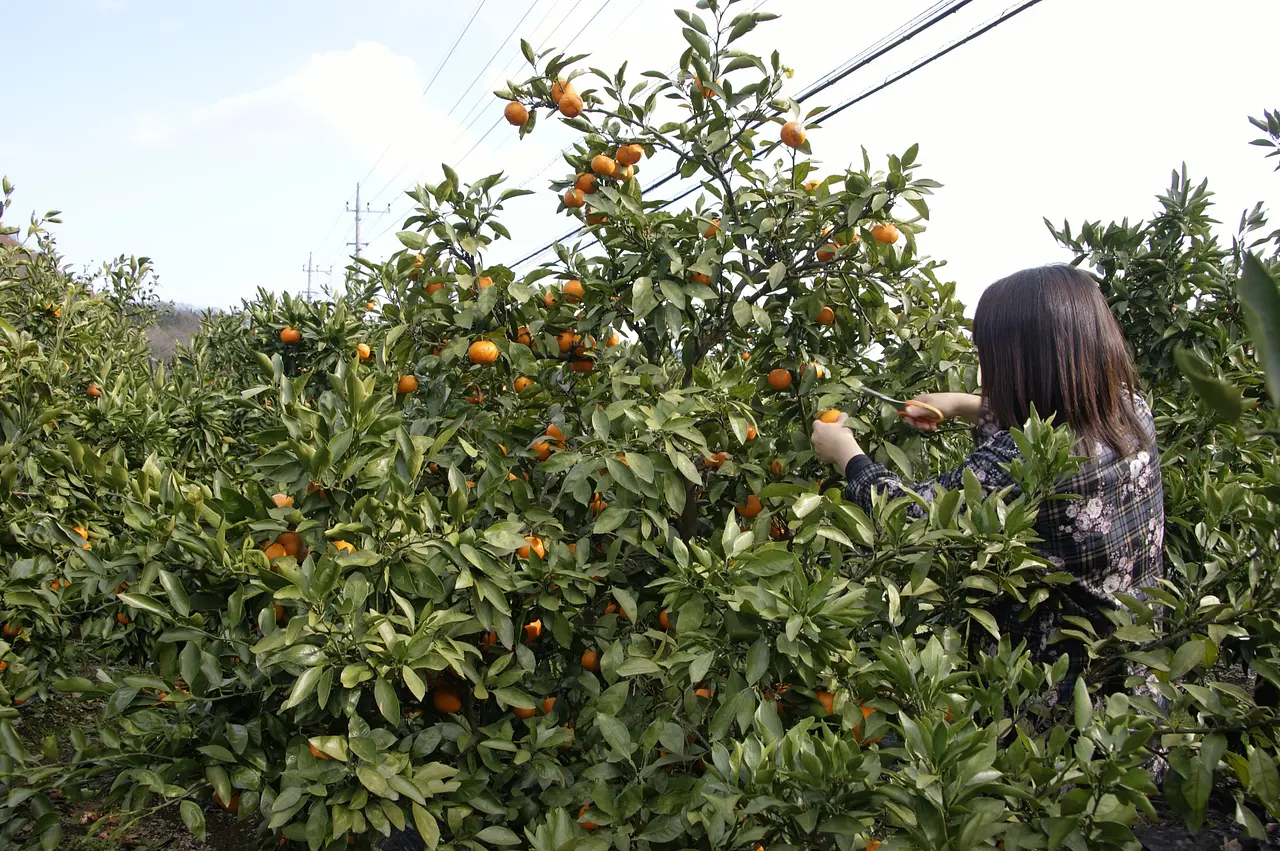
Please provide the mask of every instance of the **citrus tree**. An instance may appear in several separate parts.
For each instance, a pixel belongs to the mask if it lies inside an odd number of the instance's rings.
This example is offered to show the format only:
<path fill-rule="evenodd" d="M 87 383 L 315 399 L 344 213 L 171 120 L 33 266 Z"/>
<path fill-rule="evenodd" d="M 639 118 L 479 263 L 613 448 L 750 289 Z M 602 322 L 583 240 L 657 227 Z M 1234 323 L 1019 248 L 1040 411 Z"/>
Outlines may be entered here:
<path fill-rule="evenodd" d="M 14 846 L 55 848 L 63 839 L 61 802 L 102 801 L 108 835 L 126 836 L 147 814 L 171 807 L 199 835 L 213 806 L 255 823 L 262 847 L 365 848 L 400 829 L 442 848 L 1130 848 L 1165 763 L 1164 800 L 1194 826 L 1204 818 L 1215 779 L 1232 782 L 1240 821 L 1256 834 L 1277 806 L 1273 709 L 1218 673 L 1234 658 L 1274 680 L 1275 527 L 1265 505 L 1276 479 L 1271 405 L 1214 420 L 1176 368 L 1179 345 L 1262 401 L 1260 372 L 1233 291 L 1237 253 L 1216 248 L 1202 204 L 1177 194 L 1166 225 L 1062 230 L 1060 238 L 1096 267 L 1159 398 L 1174 538 L 1169 582 L 1117 615 L 1113 634 L 1079 633 L 1097 658 L 1064 707 L 1054 703 L 1067 659 L 1038 661 L 1000 632 L 992 610 L 1042 603 L 1062 580 L 1034 553 L 1036 507 L 1078 462 L 1065 429 L 1034 419 L 1018 432 L 1017 492 L 984 496 L 976 480 L 915 512 L 907 499 L 860 512 L 808 449 L 808 422 L 836 407 L 878 458 L 910 478 L 960 460 L 967 433 L 916 434 L 862 391 L 976 390 L 976 360 L 955 288 L 918 249 L 935 183 L 919 175 L 918 150 L 823 173 L 812 158 L 822 118 L 785 98 L 782 62 L 739 50 L 740 39 L 773 16 L 710 0 L 678 16 L 688 45 L 673 75 L 590 70 L 581 57 L 525 50 L 532 74 L 498 93 L 522 135 L 556 114 L 579 135 L 543 202 L 585 231 L 524 275 L 496 261 L 504 206 L 520 195 L 495 174 L 469 184 L 446 165 L 438 183 L 417 186 L 395 256 L 352 265 L 344 295 L 314 303 L 262 293 L 235 312 L 208 318 L 201 336 L 165 369 L 149 363 L 139 334 L 148 317 L 147 262 L 122 261 L 86 281 L 67 274 L 38 222 L 29 229 L 41 250 L 0 249 L 4 419 L 0 461 L 5 612 L 0 679 L 0 829 Z M 95 701 L 94 723 L 23 740 L 23 705 L 61 693 Z M 1156 671 L 1162 699 L 1092 693 L 1117 655 Z M 652 163 L 667 160 L 694 193 L 678 208 L 651 178 Z M 1220 312 L 1206 324 L 1171 307 L 1190 302 Z"/>

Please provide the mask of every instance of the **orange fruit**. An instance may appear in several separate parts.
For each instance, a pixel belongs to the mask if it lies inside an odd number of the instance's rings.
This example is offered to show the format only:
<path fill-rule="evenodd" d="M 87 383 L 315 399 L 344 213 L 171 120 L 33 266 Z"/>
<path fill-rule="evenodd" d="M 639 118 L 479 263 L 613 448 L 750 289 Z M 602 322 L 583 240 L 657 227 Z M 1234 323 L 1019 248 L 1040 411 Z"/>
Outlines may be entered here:
<path fill-rule="evenodd" d="M 704 230 L 703 234 L 705 238 L 712 238 L 720 231 L 720 219 L 713 219 L 708 227 Z"/>
<path fill-rule="evenodd" d="M 625 165 L 623 166 L 619 166 L 614 176 L 618 181 L 625 182 L 631 180 L 634 175 L 634 167 L 630 165 Z"/>
<path fill-rule="evenodd" d="M 540 461 L 545 461 L 550 457 L 552 450 L 550 444 L 544 440 L 538 440 L 532 444 L 531 449 Z"/>
<path fill-rule="evenodd" d="M 834 705 L 834 695 L 827 691 L 818 689 L 815 693 L 815 697 L 822 705 L 827 715 L 832 714 Z"/>
<path fill-rule="evenodd" d="M 867 846 L 866 851 L 875 851 L 879 848 L 882 843 L 878 840 L 871 840 Z"/>
<path fill-rule="evenodd" d="M 589 504 L 589 507 L 592 513 L 598 515 L 602 513 L 607 507 L 607 503 L 598 492 L 592 499 Z"/>
<path fill-rule="evenodd" d="M 397 387 L 398 394 L 408 394 L 416 392 L 418 388 L 418 382 L 415 376 L 411 375 L 404 375 L 398 380 Z"/>
<path fill-rule="evenodd" d="M 771 473 L 776 477 L 781 477 L 785 471 L 784 463 L 779 459 L 774 459 L 770 466 Z"/>
<path fill-rule="evenodd" d="M 596 175 L 585 172 L 578 174 L 573 187 L 585 195 L 593 194 L 596 190 Z"/>
<path fill-rule="evenodd" d="M 750 352 L 745 352 L 740 353 L 740 359 L 745 362 L 750 360 L 751 356 Z"/>
<path fill-rule="evenodd" d="M 711 285 L 711 280 L 710 276 L 704 273 L 695 272 L 691 274 L 691 281 L 698 284 L 707 285 Z"/>
<path fill-rule="evenodd" d="M 900 234 L 898 229 L 892 222 L 883 222 L 875 224 L 872 228 L 872 235 L 877 242 L 883 244 L 893 244 L 897 242 Z"/>
<path fill-rule="evenodd" d="M 98 385 L 92 383 L 87 386 L 86 391 L 87 395 L 94 398 L 100 397 L 102 392 Z"/>
<path fill-rule="evenodd" d="M 88 531 L 84 527 L 76 525 L 72 530 L 86 542 L 81 545 L 81 549 L 88 549 L 91 547 L 88 543 Z"/>
<path fill-rule="evenodd" d="M 0 660 L 0 673 L 6 670 L 8 666 L 6 661 Z"/>
<path fill-rule="evenodd" d="M 490 276 L 479 276 L 476 280 L 477 289 L 483 289 L 492 287 L 494 282 Z"/>
<path fill-rule="evenodd" d="M 806 134 L 802 125 L 796 121 L 788 121 L 781 127 L 780 136 L 782 143 L 792 148 L 797 148 L 804 144 L 806 140 Z"/>
<path fill-rule="evenodd" d="M 816 254 L 817 258 L 820 262 L 827 263 L 834 259 L 838 247 L 830 242 L 819 249 Z"/>
<path fill-rule="evenodd" d="M 329 756 L 308 741 L 308 747 L 310 752 L 313 757 L 319 760 L 328 760 Z"/>
<path fill-rule="evenodd" d="M 841 412 L 836 409 L 829 409 L 821 412 L 818 417 L 819 421 L 825 423 L 836 423 L 838 420 Z"/>
<path fill-rule="evenodd" d="M 371 311 L 376 310 L 376 303 L 373 301 L 368 301 L 366 304 L 366 310 Z"/>
<path fill-rule="evenodd" d="M 554 423 L 548 425 L 545 434 L 559 442 L 563 443 L 564 439 L 564 435 L 559 426 Z"/>
<path fill-rule="evenodd" d="M 581 114 L 584 105 L 580 96 L 575 92 L 568 90 L 563 95 L 557 103 L 560 113 L 567 118 L 574 118 Z"/>
<path fill-rule="evenodd" d="M 446 687 L 435 690 L 432 697 L 433 708 L 442 713 L 456 713 L 460 711 L 462 707 L 462 703 L 458 694 L 451 688 Z"/>
<path fill-rule="evenodd" d="M 705 98 L 712 98 L 716 97 L 716 93 L 710 88 L 703 85 L 699 77 L 695 74 L 694 79 L 694 84 L 702 93 Z"/>
<path fill-rule="evenodd" d="M 835 319 L 835 312 L 828 306 L 823 306 L 820 310 L 815 319 L 817 324 L 826 326 L 834 323 Z"/>
<path fill-rule="evenodd" d="M 542 631 L 542 623 L 539 618 L 524 625 L 523 629 L 524 633 L 523 643 L 530 644 L 540 636 Z"/>
<path fill-rule="evenodd" d="M 585 203 L 585 196 L 582 190 L 576 188 L 572 188 L 567 191 L 563 197 L 563 202 L 566 207 L 573 208 L 581 208 Z"/>
<path fill-rule="evenodd" d="M 556 701 L 556 697 L 546 697 L 542 703 L 542 714 L 547 715 L 553 712 Z"/>
<path fill-rule="evenodd" d="M 671 625 L 669 619 L 668 611 L 664 609 L 660 613 L 658 620 L 661 627 L 665 630 L 671 630 Z"/>
<path fill-rule="evenodd" d="M 294 503 L 293 497 L 283 493 L 277 493 L 272 496 L 272 500 L 276 508 L 292 507 Z"/>
<path fill-rule="evenodd" d="M 581 657 L 581 663 L 584 668 L 591 671 L 597 671 L 599 659 L 597 650 L 586 650 Z"/>
<path fill-rule="evenodd" d="M 426 285 L 424 289 L 427 295 L 429 296 L 443 289 L 445 285 L 441 282 L 434 282 Z"/>
<path fill-rule="evenodd" d="M 575 279 L 567 281 L 562 287 L 561 290 L 565 296 L 567 301 L 571 303 L 576 303 L 584 296 L 584 289 L 581 281 Z"/>
<path fill-rule="evenodd" d="M 337 551 L 342 552 L 354 553 L 356 549 L 354 545 L 344 540 L 339 540 L 334 542 L 334 546 Z"/>
<path fill-rule="evenodd" d="M 774 539 L 781 539 L 787 536 L 787 529 L 785 523 L 779 518 L 775 516 L 771 519 L 770 528 L 770 537 Z"/>
<path fill-rule="evenodd" d="M 531 708 L 523 708 L 515 707 L 512 711 L 516 717 L 522 720 L 527 720 L 533 717 L 537 714 L 535 709 Z"/>
<path fill-rule="evenodd" d="M 805 368 L 806 370 L 813 369 L 816 373 L 815 378 L 823 378 L 827 374 L 822 365 L 817 362 L 810 362 Z"/>
<path fill-rule="evenodd" d="M 748 424 L 746 431 L 746 440 L 750 441 L 756 438 L 758 433 L 756 428 L 753 424 Z"/>
<path fill-rule="evenodd" d="M 721 451 L 708 456 L 704 456 L 703 460 L 706 467 L 714 469 L 719 469 L 728 458 L 728 453 Z"/>
<path fill-rule="evenodd" d="M 275 620 L 278 623 L 285 619 L 285 611 L 283 606 L 279 604 L 274 604 L 273 608 Z"/>
<path fill-rule="evenodd" d="M 586 830 L 591 831 L 596 829 L 600 826 L 595 823 L 587 821 L 580 821 L 580 823 Z M 582 819 L 589 810 L 589 804 L 584 804 L 579 811 L 578 818 Z"/>
<path fill-rule="evenodd" d="M 611 331 L 606 341 L 606 345 L 609 347 L 617 346 L 621 341 L 621 339 L 615 331 Z"/>
<path fill-rule="evenodd" d="M 531 348 L 533 343 L 533 342 L 530 330 L 526 327 L 523 326 L 518 329 L 516 341 L 521 344 Z"/>
<path fill-rule="evenodd" d="M 232 795 L 231 799 L 229 803 L 224 803 L 221 798 L 221 797 L 215 794 L 215 800 L 225 811 L 234 812 L 238 810 L 239 795 L 237 793 Z"/>
<path fill-rule="evenodd" d="M 767 382 L 772 389 L 779 391 L 784 390 L 791 386 L 792 382 L 792 376 L 789 370 L 779 368 L 769 371 L 767 378 Z"/>
<path fill-rule="evenodd" d="M 274 544 L 282 547 L 286 555 L 297 558 L 302 551 L 304 545 L 301 536 L 295 532 L 287 531 L 278 536 Z"/>
<path fill-rule="evenodd" d="M 128 615 L 122 612 L 118 612 L 115 616 L 116 621 L 120 624 L 127 626 L 131 621 Z"/>
<path fill-rule="evenodd" d="M 479 404 L 483 403 L 485 397 L 483 392 L 478 386 L 473 383 L 468 385 L 466 389 L 472 391 L 464 397 L 468 403 L 475 404 Z"/>
<path fill-rule="evenodd" d="M 809 192 L 815 191 L 820 185 L 818 181 L 814 180 L 809 180 L 804 185 L 804 189 Z"/>
<path fill-rule="evenodd" d="M 695 691 L 696 696 L 706 699 L 711 699 L 714 695 L 714 689 L 706 688 L 700 688 Z"/>
<path fill-rule="evenodd" d="M 608 177 L 614 175 L 617 169 L 616 161 L 604 154 L 596 154 L 591 161 L 591 169 L 595 174 Z"/>
<path fill-rule="evenodd" d="M 571 82 L 563 78 L 559 78 L 553 84 L 551 88 L 551 99 L 558 107 L 565 93 L 576 93 Z"/>
<path fill-rule="evenodd" d="M 521 376 L 514 379 L 513 386 L 515 392 L 520 393 L 532 385 L 532 381 L 528 377 Z"/>
<path fill-rule="evenodd" d="M 590 225 L 597 225 L 605 223 L 609 220 L 606 215 L 601 213 L 590 213 L 586 215 L 586 222 Z"/>
<path fill-rule="evenodd" d="M 368 361 L 372 355 L 370 347 L 364 343 L 357 344 L 357 353 L 361 361 Z"/>
<path fill-rule="evenodd" d="M 757 516 L 763 510 L 763 506 L 758 496 L 752 494 L 747 497 L 745 503 L 737 506 L 738 512 L 744 517 L 749 519 Z"/>
<path fill-rule="evenodd" d="M 639 163 L 643 155 L 643 149 L 641 145 L 637 144 L 620 145 L 615 154 L 616 161 L 625 166 L 630 166 Z"/>
<path fill-rule="evenodd" d="M 509 123 L 515 126 L 522 126 L 527 123 L 529 115 L 527 108 L 522 104 L 517 101 L 511 101 L 504 108 L 504 116 Z"/>
<path fill-rule="evenodd" d="M 499 349 L 491 340 L 477 340 L 470 344 L 468 351 L 468 356 L 471 363 L 479 365 L 488 365 L 493 363 L 499 358 Z"/>
<path fill-rule="evenodd" d="M 23 627 L 20 622 L 11 622 L 5 624 L 0 632 L 7 638 L 15 637 L 19 635 Z"/>
<path fill-rule="evenodd" d="M 298 329 L 286 325 L 279 333 L 279 338 L 282 343 L 289 344 L 295 344 L 300 341 L 301 335 Z"/>
<path fill-rule="evenodd" d="M 544 546 L 540 539 L 534 536 L 525 536 L 526 545 L 517 549 L 517 555 L 521 558 L 528 559 L 532 553 L 536 553 L 540 558 L 545 557 L 546 553 Z M 538 620 L 538 630 L 541 631 L 541 624 Z"/>
<path fill-rule="evenodd" d="M 592 372 L 594 369 L 594 361 L 589 360 L 573 361 L 570 365 L 572 371 L 581 373 Z"/>

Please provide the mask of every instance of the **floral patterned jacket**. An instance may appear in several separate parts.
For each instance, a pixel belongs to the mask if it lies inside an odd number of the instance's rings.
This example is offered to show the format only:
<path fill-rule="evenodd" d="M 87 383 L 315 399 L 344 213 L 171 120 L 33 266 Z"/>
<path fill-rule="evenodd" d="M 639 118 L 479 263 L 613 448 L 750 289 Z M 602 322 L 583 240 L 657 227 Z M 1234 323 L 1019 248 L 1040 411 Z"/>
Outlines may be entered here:
<path fill-rule="evenodd" d="M 1064 651 L 1072 655 L 1072 672 L 1080 670 L 1079 650 L 1064 646 L 1046 653 L 1064 615 L 1086 617 L 1104 634 L 1110 628 L 1100 609 L 1121 607 L 1115 594 L 1143 597 L 1139 589 L 1161 578 L 1164 524 L 1163 489 L 1153 416 L 1147 403 L 1135 395 L 1134 403 L 1144 431 L 1140 449 L 1122 458 L 1108 446 L 1096 446 L 1080 470 L 1062 482 L 1056 492 L 1079 498 L 1041 503 L 1036 528 L 1042 540 L 1036 548 L 1048 562 L 1076 577 L 1072 585 L 1058 586 L 1050 600 L 1032 612 L 1010 612 L 1000 625 L 1002 630 L 1026 639 L 1035 658 L 1051 661 Z M 1020 454 L 1008 430 L 1000 430 L 986 415 L 985 408 L 982 420 L 975 428 L 975 447 L 962 466 L 931 481 L 907 485 L 883 466 L 862 455 L 851 460 L 845 472 L 847 497 L 869 513 L 873 489 L 886 490 L 892 499 L 908 488 L 931 502 L 940 486 L 950 491 L 961 488 L 964 469 L 971 469 L 987 494 L 1015 485 L 1005 467 Z M 917 517 L 923 513 L 915 504 L 908 510 Z"/>

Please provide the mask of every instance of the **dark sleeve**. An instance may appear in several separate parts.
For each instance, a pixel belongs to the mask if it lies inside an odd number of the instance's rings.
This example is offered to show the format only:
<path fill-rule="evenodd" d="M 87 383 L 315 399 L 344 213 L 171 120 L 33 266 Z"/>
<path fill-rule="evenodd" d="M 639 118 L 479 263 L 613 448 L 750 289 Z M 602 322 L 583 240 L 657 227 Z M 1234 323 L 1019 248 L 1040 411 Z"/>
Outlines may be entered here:
<path fill-rule="evenodd" d="M 982 487 L 984 496 L 1015 485 L 1004 466 L 1020 455 L 1008 431 L 998 431 L 991 437 L 979 443 L 961 466 L 943 474 L 936 479 L 908 485 L 883 465 L 864 455 L 855 456 L 845 469 L 846 497 L 870 514 L 873 490 L 884 490 L 891 500 L 903 496 L 908 490 L 922 497 L 927 504 L 933 501 L 939 489 L 956 490 L 963 487 L 963 476 L 966 469 L 972 470 Z M 924 516 L 920 506 L 912 504 L 907 511 L 913 517 Z"/>

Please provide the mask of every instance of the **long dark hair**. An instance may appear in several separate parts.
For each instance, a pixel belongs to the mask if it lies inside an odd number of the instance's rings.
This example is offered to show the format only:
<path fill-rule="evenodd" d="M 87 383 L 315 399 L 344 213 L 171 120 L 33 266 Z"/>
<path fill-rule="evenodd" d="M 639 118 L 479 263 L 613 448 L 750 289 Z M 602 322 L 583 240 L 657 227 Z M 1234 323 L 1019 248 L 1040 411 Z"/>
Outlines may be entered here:
<path fill-rule="evenodd" d="M 1101 443 L 1124 456 L 1138 447 L 1144 431 L 1134 407 L 1132 394 L 1138 392 L 1137 377 L 1119 326 L 1097 284 L 1088 274 L 1068 265 L 1052 265 L 1017 272 L 987 287 L 975 310 L 974 337 L 979 356 L 984 403 L 1001 428 L 1019 427 L 1027 420 L 1032 403 L 1041 417 L 1055 416 L 1055 422 L 1069 425 L 1088 455 Z"/>

